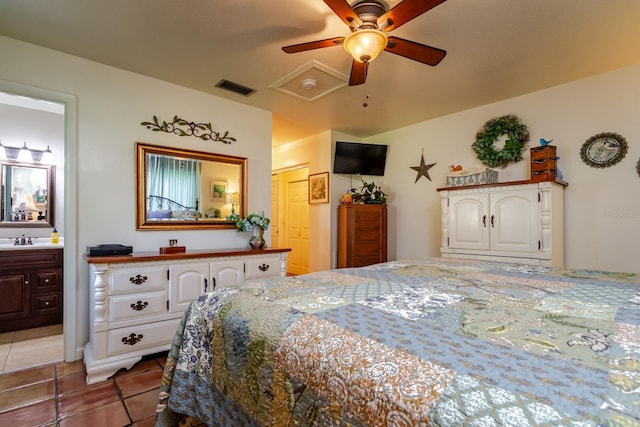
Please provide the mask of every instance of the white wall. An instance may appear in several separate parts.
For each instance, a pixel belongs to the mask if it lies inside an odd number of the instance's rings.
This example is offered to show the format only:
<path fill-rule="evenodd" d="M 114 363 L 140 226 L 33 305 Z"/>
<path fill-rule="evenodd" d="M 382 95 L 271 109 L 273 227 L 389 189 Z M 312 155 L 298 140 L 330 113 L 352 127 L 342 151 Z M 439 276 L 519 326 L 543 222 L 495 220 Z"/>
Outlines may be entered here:
<path fill-rule="evenodd" d="M 135 231 L 135 174 L 134 149 L 135 141 L 248 157 L 249 212 L 261 210 L 270 216 L 271 206 L 271 113 L 217 97 L 4 37 L 0 38 L 0 79 L 8 85 L 17 84 L 75 96 L 77 100 L 77 129 L 67 129 L 68 134 L 77 132 L 77 151 L 67 155 L 67 168 L 75 168 L 74 193 L 66 195 L 76 201 L 77 219 L 73 230 L 65 230 L 65 256 L 75 258 L 76 271 L 65 271 L 65 303 L 74 300 L 66 295 L 67 281 L 77 274 L 77 281 L 68 286 L 73 289 L 77 315 L 75 319 L 64 318 L 66 323 L 73 322 L 76 329 L 73 338 L 77 358 L 88 337 L 89 301 L 88 267 L 83 258 L 83 248 L 102 243 L 121 243 L 133 246 L 135 251 L 157 252 L 159 247 L 167 245 L 170 238 L 176 238 L 189 249 L 247 247 L 248 236 L 235 230 L 187 231 Z M 140 122 L 151 120 L 154 115 L 169 122 L 175 114 L 191 121 L 212 123 L 214 130 L 228 132 L 238 140 L 230 145 L 147 130 Z"/>
<path fill-rule="evenodd" d="M 537 145 L 539 138 L 553 139 L 560 159 L 558 165 L 569 184 L 565 191 L 565 266 L 640 273 L 640 177 L 636 169 L 640 155 L 640 128 L 637 124 L 640 111 L 640 64 L 505 101 L 446 116 L 368 138 L 366 142 L 390 144 L 384 189 L 390 193 L 389 228 L 389 259 L 439 257 L 440 236 L 440 203 L 437 188 L 444 187 L 449 164 L 461 164 L 466 168 L 481 166 L 471 148 L 478 130 L 489 118 L 514 113 L 529 126 L 531 140 L 527 148 Z M 621 163 L 606 169 L 591 168 L 582 162 L 579 155 L 581 146 L 589 137 L 602 132 L 615 132 L 625 137 L 629 145 L 628 153 Z M 529 178 L 529 157 L 527 149 L 525 160 L 500 171 L 499 182 Z M 419 165 L 422 149 L 426 163 L 438 163 L 429 170 L 432 182 L 423 177 L 415 183 L 416 173 L 409 167 Z"/>

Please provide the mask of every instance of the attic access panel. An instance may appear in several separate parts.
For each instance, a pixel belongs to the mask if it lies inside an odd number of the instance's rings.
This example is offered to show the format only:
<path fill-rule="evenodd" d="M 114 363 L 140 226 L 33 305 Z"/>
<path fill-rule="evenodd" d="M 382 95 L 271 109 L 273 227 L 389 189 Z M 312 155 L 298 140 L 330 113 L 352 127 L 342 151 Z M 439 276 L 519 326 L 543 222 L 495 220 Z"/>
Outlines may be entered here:
<path fill-rule="evenodd" d="M 269 88 L 274 89 L 295 97 L 309 101 L 313 101 L 334 91 L 348 84 L 348 76 L 314 60 L 312 60 L 270 85 Z"/>

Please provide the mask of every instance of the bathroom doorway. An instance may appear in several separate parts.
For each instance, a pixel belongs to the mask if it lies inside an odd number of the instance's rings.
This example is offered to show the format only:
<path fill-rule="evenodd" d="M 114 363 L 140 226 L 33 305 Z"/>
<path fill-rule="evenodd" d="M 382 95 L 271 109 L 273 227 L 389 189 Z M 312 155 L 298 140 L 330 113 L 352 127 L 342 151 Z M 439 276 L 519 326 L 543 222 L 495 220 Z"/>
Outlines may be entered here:
<path fill-rule="evenodd" d="M 4 332 L 0 336 L 0 372 L 6 372 L 63 360 L 70 361 L 78 359 L 75 340 L 75 327 L 76 303 L 73 290 L 75 281 L 75 225 L 67 226 L 75 223 L 73 198 L 75 194 L 68 180 L 75 181 L 75 169 L 65 167 L 69 157 L 74 158 L 76 142 L 76 99 L 72 96 L 0 80 L 0 108 L 2 112 L 0 142 L 8 147 L 25 144 L 34 151 L 50 149 L 54 157 L 55 176 L 54 223 L 63 238 L 61 242 L 64 247 L 62 298 L 62 322 L 35 328 Z M 0 228 L 0 239 L 16 238 L 15 233 L 24 234 L 38 242 L 50 242 L 51 228 L 23 228 L 19 227 Z M 68 149 L 74 150 L 71 157 Z M 72 207 L 67 206 L 70 199 Z M 37 155 L 32 160 L 37 161 Z"/>

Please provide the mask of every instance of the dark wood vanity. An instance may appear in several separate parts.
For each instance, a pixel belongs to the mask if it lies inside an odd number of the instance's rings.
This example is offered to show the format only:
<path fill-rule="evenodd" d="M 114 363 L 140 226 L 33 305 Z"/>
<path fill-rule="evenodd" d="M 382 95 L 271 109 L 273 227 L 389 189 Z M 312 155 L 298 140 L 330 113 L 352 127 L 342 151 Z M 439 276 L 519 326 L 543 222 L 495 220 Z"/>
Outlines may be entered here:
<path fill-rule="evenodd" d="M 0 250 L 0 333 L 5 332 L 62 323 L 63 307 L 63 248 L 61 248 Z"/>

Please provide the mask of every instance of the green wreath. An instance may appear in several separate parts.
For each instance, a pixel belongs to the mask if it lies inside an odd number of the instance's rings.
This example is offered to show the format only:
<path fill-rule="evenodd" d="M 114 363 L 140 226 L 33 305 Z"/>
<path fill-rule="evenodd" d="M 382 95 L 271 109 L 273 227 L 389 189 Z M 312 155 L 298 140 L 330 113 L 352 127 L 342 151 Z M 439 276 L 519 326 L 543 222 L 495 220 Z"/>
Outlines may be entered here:
<path fill-rule="evenodd" d="M 507 115 L 491 119 L 490 118 L 476 134 L 476 141 L 471 145 L 478 159 L 485 165 L 491 168 L 506 166 L 508 163 L 522 160 L 522 154 L 525 145 L 529 138 L 529 132 L 527 126 L 521 122 L 517 116 L 513 115 Z M 500 150 L 496 150 L 495 143 L 502 135 L 507 135 L 504 147 Z"/>

